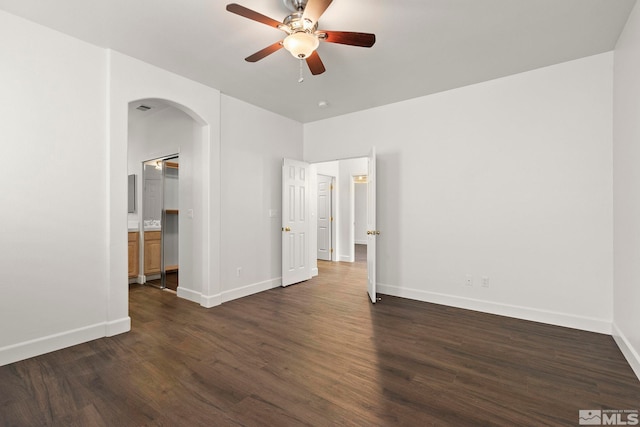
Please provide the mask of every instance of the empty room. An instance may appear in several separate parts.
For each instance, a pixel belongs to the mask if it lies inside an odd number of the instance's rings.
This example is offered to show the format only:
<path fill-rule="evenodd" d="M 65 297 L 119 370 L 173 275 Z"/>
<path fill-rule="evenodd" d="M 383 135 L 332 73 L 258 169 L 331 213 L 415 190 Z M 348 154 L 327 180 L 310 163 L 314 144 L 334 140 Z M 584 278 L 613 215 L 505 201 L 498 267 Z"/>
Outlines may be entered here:
<path fill-rule="evenodd" d="M 237 426 L 354 425 L 638 425 L 640 419 L 640 137 L 640 7 L 635 0 L 430 0 L 415 2 L 347 0 L 244 0 L 238 4 L 201 0 L 77 1 L 0 0 L 0 138 L 6 159 L 0 171 L 0 323 L 0 426 L 57 425 L 224 425 Z"/>

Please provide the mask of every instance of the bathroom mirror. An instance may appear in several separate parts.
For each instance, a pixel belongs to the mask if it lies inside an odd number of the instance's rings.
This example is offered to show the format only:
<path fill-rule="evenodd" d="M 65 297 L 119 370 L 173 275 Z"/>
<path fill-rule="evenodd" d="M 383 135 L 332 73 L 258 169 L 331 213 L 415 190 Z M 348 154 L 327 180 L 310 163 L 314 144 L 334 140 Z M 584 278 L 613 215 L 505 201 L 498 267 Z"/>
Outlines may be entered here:
<path fill-rule="evenodd" d="M 136 203 L 135 204 L 136 198 L 136 174 L 132 174 L 128 176 L 128 213 L 135 213 Z"/>

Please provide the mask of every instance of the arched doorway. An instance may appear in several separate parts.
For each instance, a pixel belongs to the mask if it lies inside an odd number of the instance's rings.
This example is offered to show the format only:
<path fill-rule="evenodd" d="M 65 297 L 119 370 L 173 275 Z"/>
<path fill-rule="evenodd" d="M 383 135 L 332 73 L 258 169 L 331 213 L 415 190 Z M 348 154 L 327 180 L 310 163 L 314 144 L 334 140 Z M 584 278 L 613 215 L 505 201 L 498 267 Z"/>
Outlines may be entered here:
<path fill-rule="evenodd" d="M 136 210 L 128 213 L 128 232 L 131 240 L 132 233 L 137 233 L 138 247 L 137 259 L 139 268 L 138 275 L 128 280 L 140 283 L 156 283 L 159 278 L 161 287 L 166 288 L 168 271 L 172 278 L 179 270 L 180 284 L 177 289 L 170 285 L 183 298 L 191 299 L 192 294 L 201 292 L 195 283 L 198 247 L 194 247 L 194 234 L 203 225 L 194 220 L 194 212 L 202 212 L 198 188 L 203 171 L 199 161 L 202 157 L 203 141 L 202 124 L 196 121 L 179 106 L 161 99 L 143 99 L 128 103 L 128 145 L 127 154 L 128 174 L 136 177 Z M 155 182 L 162 183 L 159 188 L 155 186 Z M 158 200 L 157 206 L 149 200 Z M 169 175 L 167 165 L 172 167 Z M 168 204 L 169 195 L 173 200 Z"/>
<path fill-rule="evenodd" d="M 129 331 L 132 327 L 129 315 L 129 289 L 127 277 L 127 213 L 128 111 L 129 104 L 138 100 L 159 100 L 184 112 L 200 125 L 202 156 L 196 162 L 199 170 L 193 174 L 198 186 L 194 186 L 193 278 L 190 289 L 186 287 L 186 279 L 181 284 L 182 293 L 177 296 L 199 303 L 202 307 L 211 307 L 220 304 L 220 182 L 220 150 L 220 92 L 114 51 L 108 51 L 109 70 L 108 89 L 108 126 L 105 144 L 106 166 L 108 170 L 107 195 L 108 224 L 106 228 L 108 247 L 104 249 L 108 254 L 108 287 L 105 291 L 107 302 L 107 318 L 105 335 L 110 336 Z"/>

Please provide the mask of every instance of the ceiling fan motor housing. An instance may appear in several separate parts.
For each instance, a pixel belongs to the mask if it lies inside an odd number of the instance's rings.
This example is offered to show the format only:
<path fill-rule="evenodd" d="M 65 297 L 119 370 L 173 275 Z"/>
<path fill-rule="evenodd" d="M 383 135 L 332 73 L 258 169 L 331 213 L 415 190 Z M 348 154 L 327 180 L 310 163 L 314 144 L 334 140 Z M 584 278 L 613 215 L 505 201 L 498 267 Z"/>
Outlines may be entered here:
<path fill-rule="evenodd" d="M 303 11 L 306 6 L 308 0 L 283 0 L 283 2 L 285 6 L 286 7 L 293 12 L 296 12 Z"/>
<path fill-rule="evenodd" d="M 301 31 L 311 33 L 317 30 L 318 24 L 317 22 L 313 22 L 307 19 L 303 19 L 303 12 L 294 12 L 288 16 L 283 20 L 284 25 L 288 26 L 290 30 L 287 32 L 293 33 Z"/>

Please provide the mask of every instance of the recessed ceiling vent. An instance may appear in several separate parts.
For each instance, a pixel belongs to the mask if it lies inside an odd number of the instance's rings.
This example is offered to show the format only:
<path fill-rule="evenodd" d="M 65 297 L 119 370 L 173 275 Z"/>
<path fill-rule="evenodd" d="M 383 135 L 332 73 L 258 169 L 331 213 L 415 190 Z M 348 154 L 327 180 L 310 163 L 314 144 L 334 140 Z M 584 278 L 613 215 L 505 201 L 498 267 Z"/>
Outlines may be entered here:
<path fill-rule="evenodd" d="M 145 112 L 151 109 L 151 107 L 143 105 L 139 105 L 141 106 L 136 107 L 136 109 L 141 111 Z"/>

